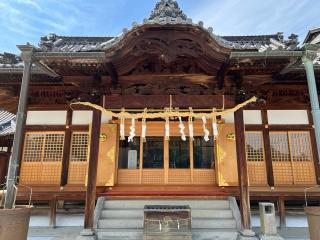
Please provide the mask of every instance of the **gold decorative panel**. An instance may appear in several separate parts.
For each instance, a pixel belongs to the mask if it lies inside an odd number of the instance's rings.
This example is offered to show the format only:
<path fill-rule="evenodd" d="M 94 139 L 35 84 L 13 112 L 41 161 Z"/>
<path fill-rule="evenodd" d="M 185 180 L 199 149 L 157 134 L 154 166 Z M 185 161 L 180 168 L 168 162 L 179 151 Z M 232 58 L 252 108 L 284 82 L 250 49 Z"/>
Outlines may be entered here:
<path fill-rule="evenodd" d="M 59 185 L 60 183 L 61 173 L 63 152 L 64 142 L 64 132 L 26 132 L 25 135 L 24 147 L 21 166 L 20 177 L 20 182 L 23 184 L 34 184 Z"/>
<path fill-rule="evenodd" d="M 219 186 L 237 186 L 238 184 L 237 158 L 236 153 L 236 141 L 232 140 L 233 139 L 228 139 L 228 135 L 229 135 L 235 132 L 234 124 L 219 124 L 219 133 L 217 141 L 217 166 L 218 182 Z"/>
<path fill-rule="evenodd" d="M 100 137 L 99 150 L 99 154 L 97 174 L 97 186 L 114 186 L 115 182 L 116 170 L 117 148 L 118 142 L 118 129 L 117 124 L 101 124 L 100 134 L 106 134 L 106 139 Z"/>
<path fill-rule="evenodd" d="M 72 134 L 71 141 L 69 162 L 68 181 L 69 184 L 85 184 L 86 177 L 88 164 L 88 158 L 89 138 L 89 134 L 86 132 L 73 132 Z"/>
<path fill-rule="evenodd" d="M 246 154 L 248 170 L 249 181 L 250 185 L 266 185 L 267 183 L 266 166 L 265 162 L 265 158 L 263 142 L 263 133 L 260 131 L 248 131 L 245 133 L 246 149 Z"/>

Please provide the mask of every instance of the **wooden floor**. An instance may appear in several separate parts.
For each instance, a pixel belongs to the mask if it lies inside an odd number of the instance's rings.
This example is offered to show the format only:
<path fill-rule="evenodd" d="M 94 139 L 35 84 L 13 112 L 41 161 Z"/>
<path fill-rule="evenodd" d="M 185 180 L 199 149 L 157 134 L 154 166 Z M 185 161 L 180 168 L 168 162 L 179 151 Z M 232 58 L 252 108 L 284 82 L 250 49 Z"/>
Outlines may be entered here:
<path fill-rule="evenodd" d="M 143 197 L 152 198 L 223 198 L 230 196 L 239 196 L 239 191 L 237 187 L 222 187 L 205 185 L 189 186 L 181 186 L 149 185 L 119 185 L 114 187 L 101 187 L 97 188 L 97 196 L 106 196 L 112 198 L 139 198 Z M 84 201 L 86 193 L 86 186 L 64 186 L 66 187 L 54 186 L 32 186 L 33 191 L 32 198 L 33 201 L 49 201 L 53 199 L 58 200 L 75 200 Z M 311 186 L 278 186 L 272 188 L 267 186 L 250 186 L 250 196 L 251 200 L 268 200 L 277 199 L 280 197 L 286 200 L 304 200 L 304 189 Z M 320 199 L 320 187 L 308 191 L 308 197 L 311 199 Z M 20 188 L 17 198 L 19 200 L 28 200 L 29 197 L 27 189 Z"/>
<path fill-rule="evenodd" d="M 143 197 L 156 198 L 161 197 L 172 198 L 180 197 L 201 198 L 207 197 L 210 198 L 224 198 L 230 195 L 226 189 L 218 187 L 204 185 L 198 186 L 172 186 L 174 185 L 166 186 L 162 185 L 144 186 L 138 185 L 134 186 L 126 185 L 122 185 L 111 188 L 105 189 L 107 190 L 99 195 L 103 196 L 107 196 L 112 198 L 119 197 L 125 197 L 136 198 Z"/>

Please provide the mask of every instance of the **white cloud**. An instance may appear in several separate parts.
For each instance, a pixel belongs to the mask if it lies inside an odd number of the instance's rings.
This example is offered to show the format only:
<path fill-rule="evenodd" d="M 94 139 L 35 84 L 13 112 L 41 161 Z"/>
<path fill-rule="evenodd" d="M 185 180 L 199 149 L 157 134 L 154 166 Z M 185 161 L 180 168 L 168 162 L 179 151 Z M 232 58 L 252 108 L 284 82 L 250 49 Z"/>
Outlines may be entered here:
<path fill-rule="evenodd" d="M 12 0 L 20 4 L 22 4 L 30 6 L 37 10 L 41 12 L 43 12 L 43 10 L 39 4 L 34 0 Z"/>

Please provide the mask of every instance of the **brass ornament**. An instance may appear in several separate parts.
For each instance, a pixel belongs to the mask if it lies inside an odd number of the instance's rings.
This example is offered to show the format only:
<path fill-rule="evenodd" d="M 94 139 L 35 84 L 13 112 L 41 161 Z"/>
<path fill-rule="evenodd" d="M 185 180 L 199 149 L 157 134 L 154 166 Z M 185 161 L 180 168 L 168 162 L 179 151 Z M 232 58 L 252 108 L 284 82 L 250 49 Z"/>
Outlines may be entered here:
<path fill-rule="evenodd" d="M 103 142 L 107 141 L 107 135 L 105 133 L 101 133 L 100 136 L 100 140 Z"/>
<path fill-rule="evenodd" d="M 229 141 L 230 140 L 235 141 L 236 139 L 235 133 L 228 133 L 226 137 Z"/>

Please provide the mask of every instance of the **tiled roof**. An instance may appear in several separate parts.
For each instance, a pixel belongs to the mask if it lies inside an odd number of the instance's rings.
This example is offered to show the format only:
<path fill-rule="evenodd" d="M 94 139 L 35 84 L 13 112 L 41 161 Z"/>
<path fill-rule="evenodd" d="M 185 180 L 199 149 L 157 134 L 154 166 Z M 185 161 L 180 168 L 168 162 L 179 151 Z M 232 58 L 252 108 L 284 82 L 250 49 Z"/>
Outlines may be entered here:
<path fill-rule="evenodd" d="M 1 110 L 0 111 L 0 136 L 11 135 L 9 134 L 14 134 L 16 126 L 15 123 L 15 115 L 11 113 Z"/>
<path fill-rule="evenodd" d="M 123 29 L 123 33 L 116 37 L 66 37 L 53 34 L 41 38 L 40 47 L 43 51 L 64 52 L 76 52 L 99 51 L 104 51 L 118 44 L 127 34 L 129 32 L 141 26 L 150 24 L 165 25 L 186 25 L 198 27 L 209 33 L 212 38 L 216 40 L 219 44 L 227 48 L 237 50 L 255 50 L 259 51 L 280 50 L 296 50 L 298 44 L 297 35 L 292 34 L 288 40 L 284 40 L 282 33 L 268 35 L 252 36 L 228 36 L 222 37 L 214 34 L 212 27 L 206 28 L 203 22 L 193 23 L 191 18 L 188 18 L 186 14 L 181 10 L 176 0 L 159 0 L 148 18 L 144 19 L 143 23 L 139 24 L 135 22 L 132 23 L 132 29 Z"/>
<path fill-rule="evenodd" d="M 6 53 L 1 54 L 0 52 L 0 68 L 21 68 L 23 67 L 23 63 L 20 57 L 14 54 L 8 53 L 4 52 Z"/>
<path fill-rule="evenodd" d="M 112 37 L 80 37 L 62 36 L 58 36 L 55 34 L 49 34 L 48 36 L 42 37 L 40 42 L 40 46 L 44 51 L 61 52 L 75 52 L 90 51 L 97 50 L 101 48 L 101 44 L 110 40 L 114 38 Z"/>
<path fill-rule="evenodd" d="M 70 37 L 60 36 L 53 34 L 41 38 L 40 47 L 43 51 L 58 52 L 80 52 L 101 51 L 105 50 L 109 47 L 119 42 L 119 38 L 123 38 L 126 33 L 124 32 L 121 36 L 117 37 Z M 282 32 L 281 33 L 266 35 L 244 36 L 220 36 L 214 35 L 214 38 L 232 49 L 239 50 L 256 50 L 260 51 L 273 50 L 296 50 L 298 45 L 297 36 L 292 39 L 284 40 Z"/>

